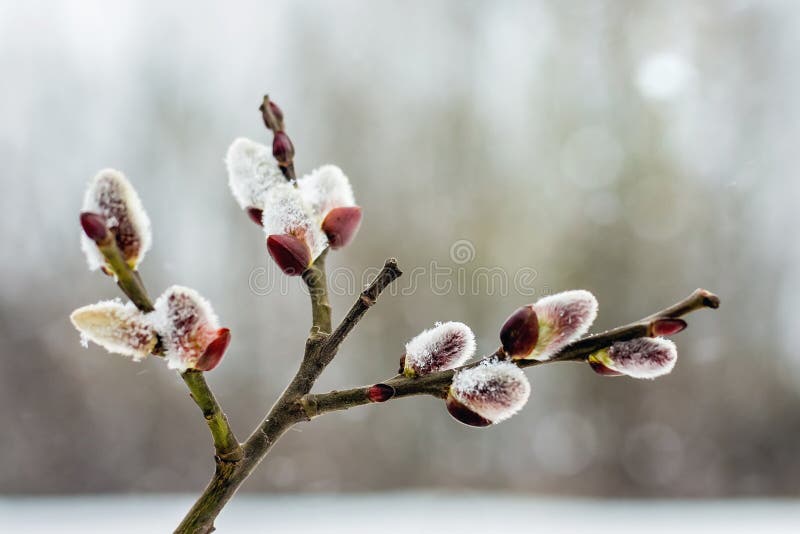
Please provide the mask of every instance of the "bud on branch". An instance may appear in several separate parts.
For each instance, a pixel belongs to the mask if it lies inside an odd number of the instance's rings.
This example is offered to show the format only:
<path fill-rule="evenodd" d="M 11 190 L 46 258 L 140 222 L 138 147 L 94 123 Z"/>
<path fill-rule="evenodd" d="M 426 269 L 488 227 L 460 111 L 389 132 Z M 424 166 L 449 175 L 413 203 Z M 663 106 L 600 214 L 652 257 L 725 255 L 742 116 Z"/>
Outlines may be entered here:
<path fill-rule="evenodd" d="M 586 334 L 596 317 L 598 306 L 596 299 L 590 292 L 583 290 L 572 290 L 545 297 L 533 304 L 520 308 L 509 317 L 501 329 L 500 336 L 504 353 L 515 359 L 547 360 L 568 344 Z"/>
<path fill-rule="evenodd" d="M 154 323 L 161 336 L 166 352 L 166 359 L 170 368 L 184 372 L 189 369 L 209 371 L 218 365 L 230 341 L 230 331 L 226 328 L 219 328 L 218 320 L 209 303 L 194 290 L 179 286 L 171 286 L 155 302 Z"/>
<path fill-rule="evenodd" d="M 506 420 L 519 411 L 526 403 L 530 394 L 530 385 L 523 371 L 514 363 L 492 359 L 482 361 L 479 365 L 457 372 L 454 377 L 446 401 L 447 409 L 452 416 L 463 423 L 472 426 L 486 426 Z"/>
<path fill-rule="evenodd" d="M 437 323 L 434 328 L 425 330 L 406 344 L 406 351 L 401 362 L 404 376 L 411 377 L 454 368 L 462 364 L 474 355 L 476 346 L 474 334 L 467 325 L 457 322 Z"/>
<path fill-rule="evenodd" d="M 150 320 L 131 303 L 123 304 L 117 300 L 112 301 L 103 301 L 96 304 L 85 306 L 74 311 L 70 317 L 73 324 L 80 332 L 84 343 L 88 340 L 101 346 L 111 353 L 115 353 L 132 357 L 134 361 L 138 361 L 149 355 L 155 349 L 158 339 L 156 330 Z"/>
<path fill-rule="evenodd" d="M 612 376 L 617 375 L 626 375 L 634 378 L 651 379 L 670 373 L 676 364 L 678 355 L 674 342 L 664 338 L 638 338 L 630 341 L 618 342 L 589 356 L 588 361 L 594 371 L 599 374 Z"/>
<path fill-rule="evenodd" d="M 116 245 L 124 260 L 131 269 L 136 269 L 151 245 L 150 221 L 136 192 L 124 175 L 116 170 L 106 169 L 97 174 L 91 182 L 84 196 L 81 218 L 81 225 L 83 229 L 81 244 L 91 271 L 107 265 L 104 253 L 97 247 L 109 244 L 108 233 L 112 234 Z"/>

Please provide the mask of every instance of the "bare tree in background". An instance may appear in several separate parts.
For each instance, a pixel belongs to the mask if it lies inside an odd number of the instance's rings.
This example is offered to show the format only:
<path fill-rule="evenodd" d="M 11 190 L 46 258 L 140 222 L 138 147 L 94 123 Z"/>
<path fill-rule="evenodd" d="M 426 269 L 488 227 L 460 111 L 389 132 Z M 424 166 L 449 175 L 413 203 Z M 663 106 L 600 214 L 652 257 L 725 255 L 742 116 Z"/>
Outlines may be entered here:
<path fill-rule="evenodd" d="M 650 379 L 671 372 L 678 358 L 674 343 L 662 337 L 678 333 L 687 326 L 681 317 L 700 308 L 718 308 L 719 298 L 702 288 L 675 304 L 642 319 L 599 334 L 586 335 L 597 314 L 597 301 L 589 291 L 577 290 L 552 295 L 512 312 L 499 331 L 500 348 L 468 364 L 475 352 L 475 336 L 465 324 L 454 322 L 440 323 L 407 342 L 398 375 L 379 383 L 327 393 L 311 393 L 314 385 L 343 342 L 382 293 L 402 274 L 395 260 L 390 258 L 335 328 L 328 298 L 325 259 L 328 252 L 350 244 L 362 221 L 348 178 L 339 168 L 329 164 L 297 179 L 294 168 L 294 146 L 285 131 L 283 111 L 266 97 L 260 108 L 265 125 L 273 134 L 272 149 L 247 139 L 237 139 L 229 148 L 227 162 L 231 189 L 241 208 L 266 232 L 268 253 L 287 276 L 302 276 L 311 297 L 312 324 L 298 371 L 261 423 L 243 443 L 238 440 L 203 376 L 219 364 L 231 340 L 231 331 L 221 326 L 210 304 L 192 289 L 173 285 L 152 302 L 136 269 L 151 244 L 150 222 L 134 189 L 121 172 L 102 170 L 89 185 L 81 215 L 82 245 L 90 266 L 112 277 L 131 302 L 107 301 L 79 308 L 70 317 L 85 339 L 137 360 L 156 354 L 180 373 L 209 427 L 215 447 L 215 472 L 210 483 L 175 532 L 213 532 L 215 517 L 288 428 L 329 412 L 416 395 L 427 395 L 444 400 L 446 409 L 458 422 L 477 427 L 492 426 L 514 415 L 528 400 L 531 386 L 521 369 L 546 363 L 569 361 L 587 363 L 600 375 Z"/>

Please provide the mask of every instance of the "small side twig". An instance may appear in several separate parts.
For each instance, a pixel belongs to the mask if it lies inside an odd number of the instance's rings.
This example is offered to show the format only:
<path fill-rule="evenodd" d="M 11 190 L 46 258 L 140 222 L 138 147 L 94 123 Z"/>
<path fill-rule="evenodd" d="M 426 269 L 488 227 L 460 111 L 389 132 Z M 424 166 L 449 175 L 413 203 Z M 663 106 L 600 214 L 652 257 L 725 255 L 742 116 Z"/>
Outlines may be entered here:
<path fill-rule="evenodd" d="M 384 266 L 370 285 L 362 292 L 345 317 L 333 332 L 327 341 L 324 350 L 332 359 L 342 342 L 362 318 L 370 307 L 374 305 L 379 295 L 392 283 L 403 274 L 398 266 L 396 259 L 391 258 L 386 261 Z"/>
<path fill-rule="evenodd" d="M 519 367 L 524 368 L 548 363 L 568 361 L 584 361 L 595 351 L 611 346 L 613 343 L 651 335 L 653 323 L 658 319 L 677 318 L 703 308 L 718 308 L 719 298 L 706 290 L 698 289 L 686 298 L 671 306 L 636 322 L 601 333 L 588 336 L 568 345 L 552 358 L 544 361 L 532 360 L 521 360 L 516 362 Z M 437 397 L 444 397 L 456 372 L 480 364 L 476 362 L 458 368 L 413 378 L 397 376 L 383 382 L 394 389 L 393 399 L 417 395 L 431 395 Z M 302 402 L 309 417 L 316 417 L 328 412 L 347 409 L 371 403 L 369 396 L 371 385 L 326 393 L 305 395 Z"/>

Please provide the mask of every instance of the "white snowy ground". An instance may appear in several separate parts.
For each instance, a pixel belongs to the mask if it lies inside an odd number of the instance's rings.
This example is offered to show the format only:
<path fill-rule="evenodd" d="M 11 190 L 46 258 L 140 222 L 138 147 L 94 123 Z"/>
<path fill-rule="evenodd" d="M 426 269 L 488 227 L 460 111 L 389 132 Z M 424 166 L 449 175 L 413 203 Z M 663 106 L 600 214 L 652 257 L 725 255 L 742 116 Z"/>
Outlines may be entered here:
<path fill-rule="evenodd" d="M 561 534 L 583 533 L 600 534 L 720 533 L 800 533 L 800 501 L 785 500 L 677 501 L 602 501 L 596 500 L 533 498 L 492 494 L 447 494 L 414 492 L 367 495 L 315 495 L 307 496 L 239 495 L 225 510 L 216 523 L 220 533 L 365 533 L 386 532 L 484 534 L 501 532 Z M 170 533 L 190 504 L 192 497 L 187 495 L 149 495 L 141 496 L 35 498 L 0 497 L 0 532 L 33 534 L 48 533 L 120 533 Z M 272 528 L 264 527 L 267 519 Z"/>

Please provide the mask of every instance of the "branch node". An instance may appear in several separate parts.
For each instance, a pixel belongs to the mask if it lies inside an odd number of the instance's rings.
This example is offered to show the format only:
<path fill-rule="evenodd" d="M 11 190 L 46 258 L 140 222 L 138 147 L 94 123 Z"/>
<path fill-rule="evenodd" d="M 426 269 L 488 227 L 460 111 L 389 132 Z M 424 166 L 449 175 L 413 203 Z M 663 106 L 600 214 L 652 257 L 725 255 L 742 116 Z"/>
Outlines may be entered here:
<path fill-rule="evenodd" d="M 302 409 L 308 421 L 317 415 L 317 405 L 315 396 L 306 394 L 308 395 L 304 395 L 298 399 L 298 403 Z"/>

